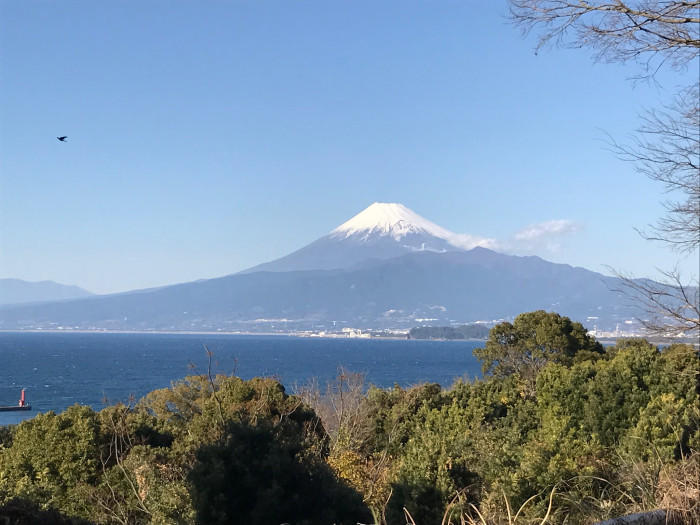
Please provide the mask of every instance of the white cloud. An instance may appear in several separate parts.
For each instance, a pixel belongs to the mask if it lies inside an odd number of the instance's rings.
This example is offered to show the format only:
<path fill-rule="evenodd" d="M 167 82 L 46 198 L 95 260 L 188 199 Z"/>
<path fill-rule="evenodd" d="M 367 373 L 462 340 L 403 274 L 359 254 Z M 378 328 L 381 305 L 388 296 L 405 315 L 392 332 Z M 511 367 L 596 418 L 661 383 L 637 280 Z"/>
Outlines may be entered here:
<path fill-rule="evenodd" d="M 499 250 L 500 244 L 495 239 L 479 237 L 467 234 L 452 234 L 449 238 L 449 242 L 453 245 L 466 250 L 472 249 L 476 247 L 481 247 L 495 250 Z"/>
<path fill-rule="evenodd" d="M 580 225 L 570 220 L 563 219 L 547 221 L 531 225 L 519 231 L 514 236 L 515 241 L 540 242 L 550 238 L 560 236 L 577 232 L 581 229 Z"/>
<path fill-rule="evenodd" d="M 582 226 L 574 221 L 565 219 L 556 219 L 530 225 L 503 239 L 486 238 L 474 235 L 452 233 L 447 239 L 452 245 L 466 250 L 470 250 L 476 247 L 481 247 L 504 253 L 523 255 L 556 255 L 566 248 L 568 237 L 581 230 Z"/>

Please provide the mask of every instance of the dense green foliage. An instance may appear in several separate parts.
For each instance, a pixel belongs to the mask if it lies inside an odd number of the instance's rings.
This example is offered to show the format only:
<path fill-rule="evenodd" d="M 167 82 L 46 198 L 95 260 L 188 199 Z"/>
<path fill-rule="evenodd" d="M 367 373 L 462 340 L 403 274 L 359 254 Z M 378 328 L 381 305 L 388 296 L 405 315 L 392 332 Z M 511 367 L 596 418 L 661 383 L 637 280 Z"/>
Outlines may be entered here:
<path fill-rule="evenodd" d="M 582 325 L 558 314 L 545 312 L 541 310 L 522 314 L 516 317 L 513 323 L 505 322 L 494 327 L 490 332 L 485 347 L 474 352 L 482 362 L 482 369 L 485 374 L 501 377 L 517 373 L 524 379 L 533 380 L 541 369 L 551 362 L 570 365 L 576 360 L 594 359 L 603 352 L 602 346 L 589 336 Z"/>
<path fill-rule="evenodd" d="M 368 514 L 358 494 L 336 477 L 326 463 L 328 439 L 318 418 L 300 399 L 286 394 L 281 384 L 271 379 L 242 380 L 235 377 L 192 376 L 166 389 L 152 392 L 135 407 L 116 405 L 96 413 L 88 407 L 74 406 L 62 414 L 46 413 L 18 425 L 13 433 L 11 446 L 0 449 L 0 503 L 15 509 L 20 501 L 32 502 L 42 510 L 56 509 L 67 516 L 81 518 L 97 523 L 240 523 L 263 524 L 290 521 L 297 523 L 354 523 Z"/>
<path fill-rule="evenodd" d="M 98 412 L 77 405 L 60 414 L 42 414 L 0 434 L 0 517 L 11 517 L 11 522 L 118 523 L 363 523 L 404 524 L 406 508 L 418 525 L 441 523 L 446 513 L 456 519 L 478 509 L 489 523 L 504 523 L 505 499 L 516 509 L 530 499 L 520 516 L 527 520 L 544 516 L 553 490 L 551 523 L 579 524 L 655 507 L 686 509 L 697 520 L 700 431 L 700 362 L 695 347 L 677 344 L 660 349 L 643 340 L 625 340 L 605 349 L 587 335 L 581 325 L 556 314 L 534 311 L 494 327 L 484 348 L 475 351 L 484 364 L 485 378 L 470 382 L 459 381 L 446 390 L 435 384 L 393 389 L 359 388 L 350 373 L 324 395 L 291 396 L 273 379 L 194 376 L 152 393 L 131 408 L 119 404 Z"/>
<path fill-rule="evenodd" d="M 409 332 L 409 339 L 445 339 L 450 340 L 473 339 L 487 339 L 490 330 L 485 326 L 481 324 L 468 324 L 470 325 L 448 326 L 424 326 L 412 328 Z"/>

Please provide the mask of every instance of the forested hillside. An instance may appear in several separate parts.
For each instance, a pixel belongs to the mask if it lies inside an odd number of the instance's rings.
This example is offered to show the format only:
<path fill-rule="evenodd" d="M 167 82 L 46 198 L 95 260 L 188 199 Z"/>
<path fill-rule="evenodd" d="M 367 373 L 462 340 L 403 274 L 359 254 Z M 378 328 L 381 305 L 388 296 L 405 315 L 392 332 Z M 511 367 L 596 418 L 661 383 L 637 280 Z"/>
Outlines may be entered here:
<path fill-rule="evenodd" d="M 414 339 L 486 339 L 489 333 L 489 328 L 481 324 L 468 324 L 470 325 L 448 326 L 424 326 L 412 328 L 409 333 L 409 338 Z"/>

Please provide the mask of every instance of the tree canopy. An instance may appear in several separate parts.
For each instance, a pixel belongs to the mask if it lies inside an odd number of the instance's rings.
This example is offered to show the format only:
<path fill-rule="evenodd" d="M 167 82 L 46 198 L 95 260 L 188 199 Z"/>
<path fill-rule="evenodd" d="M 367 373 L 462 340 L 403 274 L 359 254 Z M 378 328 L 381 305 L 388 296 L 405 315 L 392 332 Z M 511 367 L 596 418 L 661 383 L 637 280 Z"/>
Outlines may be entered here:
<path fill-rule="evenodd" d="M 555 313 L 549 313 L 541 310 L 522 314 L 516 317 L 513 323 L 505 322 L 496 325 L 490 332 L 485 347 L 474 350 L 474 354 L 482 363 L 482 370 L 485 374 L 503 377 L 513 374 L 518 374 L 524 378 L 532 380 L 544 366 L 551 362 L 567 365 L 571 365 L 580 353 L 589 358 L 603 353 L 603 347 L 592 338 L 581 324 Z"/>

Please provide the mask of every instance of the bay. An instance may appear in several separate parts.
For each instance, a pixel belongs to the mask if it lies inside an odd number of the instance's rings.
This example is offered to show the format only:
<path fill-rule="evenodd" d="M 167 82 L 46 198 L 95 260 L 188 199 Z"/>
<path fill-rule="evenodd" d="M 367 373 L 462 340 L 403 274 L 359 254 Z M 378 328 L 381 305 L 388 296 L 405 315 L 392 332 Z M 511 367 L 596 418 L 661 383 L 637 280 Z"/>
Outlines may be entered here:
<path fill-rule="evenodd" d="M 484 343 L 476 341 L 445 341 L 369 339 L 213 334 L 113 333 L 60 333 L 0 332 L 0 405 L 15 405 L 23 387 L 33 410 L 26 412 L 0 412 L 0 425 L 13 424 L 42 412 L 52 410 L 58 412 L 76 403 L 88 405 L 98 410 L 110 403 L 136 400 L 155 389 L 167 387 L 173 382 L 188 375 L 207 373 L 209 362 L 204 346 L 212 352 L 211 373 L 234 374 L 246 379 L 258 376 L 274 377 L 281 381 L 289 392 L 315 378 L 323 385 L 335 377 L 340 367 L 365 374 L 368 383 L 385 388 L 398 384 L 404 387 L 423 382 L 436 382 L 447 388 L 458 378 L 472 378 L 480 375 L 480 365 L 471 352 Z"/>

